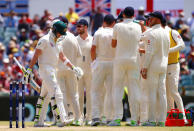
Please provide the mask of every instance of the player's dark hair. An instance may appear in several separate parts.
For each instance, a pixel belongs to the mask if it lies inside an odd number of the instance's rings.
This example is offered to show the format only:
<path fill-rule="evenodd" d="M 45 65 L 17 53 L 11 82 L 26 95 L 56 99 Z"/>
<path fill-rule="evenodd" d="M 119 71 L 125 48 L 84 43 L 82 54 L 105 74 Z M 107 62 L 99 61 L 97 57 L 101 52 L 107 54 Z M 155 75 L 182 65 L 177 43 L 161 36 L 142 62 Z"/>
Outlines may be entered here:
<path fill-rule="evenodd" d="M 115 22 L 115 19 L 113 15 L 111 14 L 109 14 L 104 17 L 104 22 L 108 25 L 110 25 Z"/>
<path fill-rule="evenodd" d="M 134 8 L 129 6 L 130 7 L 126 7 L 123 12 L 123 15 L 124 13 L 126 17 L 129 18 L 134 16 Z"/>

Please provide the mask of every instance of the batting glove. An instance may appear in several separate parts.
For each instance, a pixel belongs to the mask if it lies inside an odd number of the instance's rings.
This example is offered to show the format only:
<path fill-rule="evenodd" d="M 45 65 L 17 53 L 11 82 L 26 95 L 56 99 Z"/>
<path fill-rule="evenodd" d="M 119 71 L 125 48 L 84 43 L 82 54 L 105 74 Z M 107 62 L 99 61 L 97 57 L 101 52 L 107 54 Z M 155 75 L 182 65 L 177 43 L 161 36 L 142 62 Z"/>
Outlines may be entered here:
<path fill-rule="evenodd" d="M 30 68 L 29 68 L 25 71 L 24 75 L 24 79 L 25 83 L 29 83 L 31 78 L 33 77 L 32 73 L 32 69 Z"/>
<path fill-rule="evenodd" d="M 78 79 L 82 79 L 81 78 L 84 74 L 83 70 L 79 67 L 73 67 L 73 70 L 75 74 L 78 78 Z"/>

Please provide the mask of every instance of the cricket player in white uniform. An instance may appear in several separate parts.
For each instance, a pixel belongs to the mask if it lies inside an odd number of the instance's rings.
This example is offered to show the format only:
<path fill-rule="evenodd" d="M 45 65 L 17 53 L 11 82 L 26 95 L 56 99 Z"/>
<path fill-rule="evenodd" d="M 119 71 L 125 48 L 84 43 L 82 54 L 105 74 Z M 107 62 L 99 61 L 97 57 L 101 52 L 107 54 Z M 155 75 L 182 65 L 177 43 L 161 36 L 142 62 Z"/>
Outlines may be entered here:
<path fill-rule="evenodd" d="M 70 70 L 65 69 L 62 62 L 59 62 L 59 64 L 57 74 L 57 79 L 61 89 L 62 93 L 63 93 L 65 109 L 66 109 L 68 113 L 71 112 L 71 107 L 73 110 L 74 121 L 71 125 L 80 126 L 81 124 L 80 118 L 81 116 L 79 101 L 78 86 L 77 76 Z M 81 49 L 76 38 L 73 34 L 68 31 L 67 30 L 67 34 L 65 37 L 61 42 L 62 44 L 62 48 L 63 52 L 65 52 L 67 58 L 75 65 L 77 65 L 77 59 L 82 56 Z M 68 20 L 64 17 L 59 17 L 59 19 L 68 25 Z"/>
<path fill-rule="evenodd" d="M 183 111 L 183 118 L 186 124 L 188 123 L 188 122 L 185 115 L 183 103 L 182 99 L 178 91 L 178 86 L 180 69 L 179 58 L 179 51 L 182 49 L 184 49 L 185 45 L 180 35 L 177 31 L 172 29 L 167 26 L 166 25 L 166 21 L 164 18 L 162 24 L 165 29 L 169 35 L 170 39 L 170 47 L 169 51 L 168 62 L 166 78 L 166 84 L 167 102 L 167 107 L 168 111 L 172 109 L 174 109 L 174 100 L 178 108 L 182 113 Z"/>
<path fill-rule="evenodd" d="M 101 118 L 102 110 L 100 110 L 100 106 L 104 106 L 104 111 L 107 122 L 112 120 L 112 110 L 113 106 L 112 95 L 112 85 L 113 65 L 113 61 L 115 53 L 115 49 L 111 46 L 113 31 L 113 27 L 115 23 L 115 19 L 113 15 L 106 15 L 104 18 L 103 28 L 98 31 L 94 34 L 92 47 L 91 51 L 91 55 L 92 59 L 94 62 L 94 67 L 92 77 L 92 87 L 91 91 L 92 95 L 92 122 L 91 126 L 96 126 L 100 124 L 101 122 Z M 104 91 L 104 87 L 106 88 L 105 93 L 101 93 Z M 102 95 L 103 94 L 106 96 L 102 97 Z"/>
<path fill-rule="evenodd" d="M 79 92 L 79 96 L 80 108 L 82 115 L 84 114 L 84 88 L 86 92 L 86 113 L 85 124 L 91 124 L 91 90 L 90 92 L 91 88 L 91 80 L 92 80 L 91 65 L 90 67 L 92 60 L 90 56 L 90 52 L 92 45 L 92 36 L 89 35 L 87 29 L 88 31 L 88 23 L 86 20 L 82 19 L 80 19 L 77 23 L 77 32 L 79 35 L 77 36 L 77 40 L 80 46 L 82 53 L 82 58 L 78 58 L 77 61 L 77 65 L 81 67 L 83 69 L 84 73 L 83 77 L 79 80 L 78 85 L 79 83 L 79 89 L 78 87 Z"/>
<path fill-rule="evenodd" d="M 58 43 L 60 39 L 59 39 L 62 35 L 66 35 L 66 28 L 67 28 L 66 24 L 61 21 L 58 21 L 53 24 L 52 31 L 51 31 L 40 39 L 36 48 L 35 53 L 30 63 L 29 67 L 25 73 L 24 78 L 24 79 L 27 83 L 31 77 L 32 70 L 33 66 L 36 62 L 38 59 L 39 65 L 39 71 L 40 75 L 43 80 L 43 87 L 47 87 L 42 89 L 47 90 L 48 93 L 50 98 L 51 98 L 51 102 L 52 108 L 57 108 L 58 110 L 61 121 L 61 123 L 58 123 L 59 128 L 60 127 L 64 126 L 72 121 L 72 119 L 69 119 L 64 107 L 62 94 L 57 82 L 56 77 L 56 69 L 59 60 L 63 61 L 65 67 L 71 68 L 76 74 L 79 78 L 80 77 L 84 74 L 80 68 L 76 67 L 73 66 L 70 61 L 66 58 L 61 50 L 60 44 Z M 56 107 L 55 105 L 56 102 Z"/>
<path fill-rule="evenodd" d="M 166 90 L 165 83 L 166 79 L 166 75 L 168 60 L 168 55 L 169 51 L 170 43 L 169 37 L 165 30 L 161 27 L 161 22 L 163 19 L 163 17 L 161 13 L 156 11 L 157 12 L 154 12 L 149 14 L 150 18 L 150 26 L 152 26 L 151 30 L 144 34 L 142 39 L 146 44 L 147 46 L 145 50 L 145 59 L 143 64 L 143 68 L 141 70 L 141 74 L 143 78 L 145 81 L 145 86 L 149 88 L 149 96 L 148 94 L 149 102 L 149 106 L 148 119 L 150 121 L 143 125 L 150 126 L 156 126 L 156 121 L 159 126 L 165 126 L 165 124 L 167 109 Z M 160 110 L 158 111 L 156 110 L 157 104 Z"/>
<path fill-rule="evenodd" d="M 116 48 L 116 52 L 114 61 L 113 70 L 113 104 L 114 116 L 113 121 L 112 121 L 107 125 L 112 126 L 121 126 L 120 122 L 123 116 L 123 110 L 122 99 L 124 90 L 124 86 L 123 82 L 126 78 L 128 83 L 128 86 L 129 98 L 131 117 L 131 121 L 127 122 L 127 125 L 133 126 L 137 126 L 137 120 L 139 119 L 140 93 L 140 87 L 139 83 L 140 77 L 139 63 L 138 56 L 139 43 L 141 34 L 142 33 L 141 28 L 139 24 L 133 22 L 134 13 L 134 9 L 131 7 L 126 7 L 123 12 L 124 21 L 120 23 L 118 23 L 114 26 L 113 31 L 112 48 Z"/>

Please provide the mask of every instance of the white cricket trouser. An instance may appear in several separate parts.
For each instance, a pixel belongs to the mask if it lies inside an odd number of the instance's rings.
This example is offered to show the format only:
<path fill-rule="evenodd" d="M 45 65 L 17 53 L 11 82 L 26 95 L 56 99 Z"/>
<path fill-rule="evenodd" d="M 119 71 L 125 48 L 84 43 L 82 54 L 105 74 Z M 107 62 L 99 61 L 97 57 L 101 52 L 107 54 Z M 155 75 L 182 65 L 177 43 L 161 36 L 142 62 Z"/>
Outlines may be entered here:
<path fill-rule="evenodd" d="M 48 112 L 48 106 L 51 101 L 50 97 L 49 97 L 47 89 L 44 84 L 44 81 L 42 84 L 41 92 L 36 105 L 36 112 L 35 121 L 38 121 L 40 125 L 43 125 L 45 120 L 46 120 L 47 110 Z M 59 121 L 60 117 L 56 110 L 52 110 L 52 107 L 55 106 L 55 103 L 51 103 L 51 109 L 53 113 L 53 115 L 56 121 Z"/>
<path fill-rule="evenodd" d="M 131 116 L 131 120 L 135 120 L 135 121 L 139 120 L 140 104 L 140 81 L 140 72 L 137 66 L 131 66 L 132 64 L 134 65 L 134 63 L 131 64 L 129 61 L 124 59 L 120 60 L 116 59 L 114 62 L 113 69 L 113 99 L 114 115 L 114 119 L 122 119 L 123 115 L 123 109 L 122 100 L 124 88 L 123 86 L 123 82 L 126 76 L 127 79 L 128 85 L 128 95 L 130 107 Z"/>
<path fill-rule="evenodd" d="M 72 108 L 73 108 L 73 112 L 75 119 L 75 120 L 79 120 L 81 116 L 80 109 L 79 101 L 78 88 L 77 78 L 74 73 L 73 71 L 69 70 L 62 70 L 64 71 L 59 70 L 57 73 L 57 79 L 63 94 L 64 100 L 63 98 L 65 109 L 69 108 L 67 106 L 67 104 L 71 104 Z"/>
<path fill-rule="evenodd" d="M 141 95 L 140 110 L 140 122 L 143 123 L 148 121 L 148 109 L 149 105 L 148 98 L 148 91 L 149 91 L 147 86 L 146 86 L 145 82 L 141 76 L 141 84 L 140 82 L 141 90 Z"/>
<path fill-rule="evenodd" d="M 146 87 L 146 83 L 145 85 L 143 78 L 141 77 L 140 83 L 141 91 L 141 95 L 140 110 L 140 122 L 143 123 L 148 121 L 148 106 L 149 108 L 148 104 L 149 106 L 148 99 L 148 87 Z M 144 67 L 143 66 L 143 65 L 145 58 L 145 54 L 141 53 L 140 54 L 140 62 L 139 60 L 140 68 Z"/>
<path fill-rule="evenodd" d="M 105 116 L 107 120 L 112 120 L 112 111 L 113 107 L 112 94 L 112 82 L 113 62 L 111 61 L 96 61 L 95 66 L 97 67 L 92 71 L 94 72 L 92 78 L 92 87 L 91 91 L 92 97 L 91 102 L 92 100 L 92 118 L 99 118 L 103 117 L 100 115 L 104 115 Z M 104 108 L 102 111 L 102 106 L 104 106 Z M 102 88 L 106 88 L 105 90 Z M 103 112 L 104 109 L 104 114 Z M 106 93 L 103 93 L 104 92 Z M 106 96 L 103 96 L 104 95 Z"/>
<path fill-rule="evenodd" d="M 183 116 L 185 119 L 185 115 L 183 103 L 182 99 L 178 91 L 179 74 L 180 70 L 180 64 L 179 63 L 175 64 L 172 64 L 168 65 L 167 69 L 166 82 L 166 86 L 167 98 L 168 110 L 173 109 L 174 109 L 174 100 L 178 108 L 182 113 L 183 111 Z"/>
<path fill-rule="evenodd" d="M 86 120 L 89 121 L 91 120 L 91 86 L 92 74 L 90 69 L 87 69 L 87 72 L 86 69 L 85 68 L 84 73 L 83 77 L 78 81 L 79 89 L 78 87 L 79 96 L 80 108 L 82 116 L 84 116 L 84 88 L 86 92 Z"/>
<path fill-rule="evenodd" d="M 39 70 L 40 76 L 43 80 L 43 86 L 44 84 L 48 92 L 49 97 L 51 100 L 52 109 L 55 110 L 57 109 L 59 111 L 57 111 L 60 117 L 61 121 L 61 122 L 65 122 L 67 118 L 67 114 L 65 109 L 64 106 L 63 101 L 63 97 L 60 87 L 58 85 L 56 77 L 56 72 L 55 68 L 52 67 L 47 65 L 48 66 L 40 66 Z"/>
<path fill-rule="evenodd" d="M 164 73 L 154 73 L 149 70 L 148 69 L 147 78 L 148 79 L 143 79 L 144 81 L 145 86 L 148 88 L 148 100 L 149 104 L 148 119 L 151 122 L 165 122 L 166 118 L 167 110 L 166 90 L 165 83 L 166 78 L 166 74 Z"/>

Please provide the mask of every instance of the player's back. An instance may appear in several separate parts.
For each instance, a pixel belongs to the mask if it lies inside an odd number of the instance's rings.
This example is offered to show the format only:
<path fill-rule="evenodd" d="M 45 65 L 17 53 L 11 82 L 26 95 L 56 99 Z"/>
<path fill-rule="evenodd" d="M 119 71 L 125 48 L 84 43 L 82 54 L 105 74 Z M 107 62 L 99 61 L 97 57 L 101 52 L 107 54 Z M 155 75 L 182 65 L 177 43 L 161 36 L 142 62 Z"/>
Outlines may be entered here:
<path fill-rule="evenodd" d="M 154 39 L 154 41 L 153 46 L 154 50 L 153 54 L 154 53 L 150 67 L 154 72 L 165 72 L 167 67 L 168 61 L 168 57 L 169 49 L 170 45 L 169 34 L 166 33 L 165 29 L 164 29 L 161 27 L 157 27 L 157 25 L 156 25 L 151 32 L 152 35 Z"/>
<path fill-rule="evenodd" d="M 94 37 L 95 40 L 96 38 L 96 53 L 97 57 L 96 55 L 97 58 L 95 59 L 104 60 L 102 59 L 107 60 L 105 59 L 109 60 L 107 59 L 112 60 L 114 58 L 115 54 L 115 50 L 116 49 L 112 48 L 111 44 L 112 40 L 113 29 L 109 27 L 106 27 L 102 29 L 97 32 L 96 33 Z"/>
<path fill-rule="evenodd" d="M 117 37 L 117 41 L 116 54 L 115 58 L 118 59 L 129 59 L 129 61 L 134 62 L 136 62 L 137 58 L 138 46 L 140 39 L 141 33 L 141 28 L 139 24 L 134 23 L 132 19 L 125 19 L 124 21 L 115 25 L 114 29 L 116 29 Z"/>

